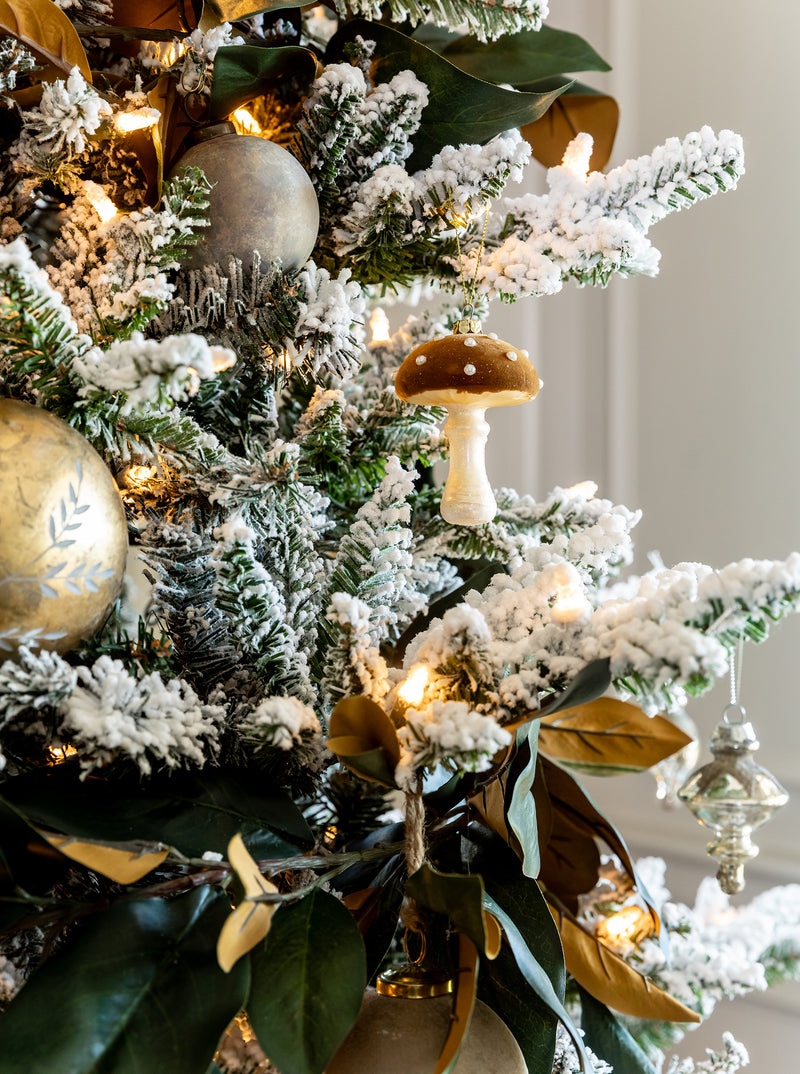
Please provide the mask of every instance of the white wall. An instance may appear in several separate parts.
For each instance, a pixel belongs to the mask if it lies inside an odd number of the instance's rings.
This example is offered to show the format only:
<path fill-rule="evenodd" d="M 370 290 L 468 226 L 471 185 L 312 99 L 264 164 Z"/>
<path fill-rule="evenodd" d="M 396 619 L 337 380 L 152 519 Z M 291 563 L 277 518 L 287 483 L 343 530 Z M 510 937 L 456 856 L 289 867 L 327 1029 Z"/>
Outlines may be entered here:
<path fill-rule="evenodd" d="M 800 237 L 800 201 L 794 192 L 800 167 L 795 54 L 800 34 L 800 6 L 785 0 L 755 6 L 742 0 L 675 0 L 667 6 L 632 0 L 552 0 L 550 24 L 583 33 L 616 68 L 611 75 L 586 77 L 619 97 L 623 118 L 611 166 L 644 153 L 670 135 L 683 135 L 705 123 L 734 129 L 744 136 L 748 170 L 738 189 L 659 223 L 651 236 L 664 257 L 656 280 L 614 281 L 605 292 L 573 291 L 492 314 L 492 328 L 532 352 L 546 385 L 539 399 L 494 425 L 489 454 L 491 480 L 543 495 L 551 486 L 593 477 L 604 494 L 645 510 L 636 541 L 640 552 L 658 548 L 667 564 L 696 559 L 717 566 L 745 556 L 779 558 L 800 547 L 800 499 L 798 489 L 800 379 L 796 250 Z M 800 724 L 795 670 L 800 639 L 800 616 L 778 626 L 766 645 L 746 646 L 741 697 L 762 741 L 759 758 L 794 795 L 783 813 L 760 833 L 761 856 L 750 868 L 750 894 L 766 884 L 800 880 Z M 656 806 L 649 775 L 632 779 L 592 781 L 591 789 L 639 852 L 660 853 L 669 860 L 673 891 L 686 901 L 713 863 L 704 856 L 705 835 L 686 812 L 666 813 Z M 718 1045 L 721 1031 L 732 1027 L 750 1048 L 753 1074 L 796 1074 L 800 986 L 791 985 L 722 1010 L 683 1046 L 682 1054 L 702 1055 L 704 1045 Z M 690 708 L 706 739 L 727 701 L 725 683 Z"/>

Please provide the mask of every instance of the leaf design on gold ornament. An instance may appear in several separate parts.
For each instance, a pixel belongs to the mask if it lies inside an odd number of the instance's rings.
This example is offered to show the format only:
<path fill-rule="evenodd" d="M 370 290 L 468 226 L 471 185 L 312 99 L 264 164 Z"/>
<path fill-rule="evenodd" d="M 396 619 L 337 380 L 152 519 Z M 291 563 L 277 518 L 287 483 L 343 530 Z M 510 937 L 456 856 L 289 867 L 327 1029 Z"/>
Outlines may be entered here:
<path fill-rule="evenodd" d="M 84 49 L 76 30 L 68 18 L 53 0 L 0 0 L 0 30 L 14 37 L 31 50 L 36 57 L 57 70 L 56 75 L 69 74 L 73 67 L 78 67 L 86 81 L 91 83 L 92 77 L 89 63 Z M 41 79 L 47 71 L 37 73 Z"/>
<path fill-rule="evenodd" d="M 570 766 L 584 768 L 599 775 L 644 770 L 672 755 L 693 740 L 668 720 L 660 716 L 648 717 L 636 705 L 613 698 L 604 697 L 582 705 L 564 709 L 543 718 L 540 723 L 539 747 L 542 752 Z"/>
<path fill-rule="evenodd" d="M 598 1000 L 617 1011 L 631 1016 L 650 1020 L 699 1023 L 702 1018 L 668 993 L 656 986 L 582 927 L 574 918 L 555 906 L 548 899 L 548 905 L 561 935 L 567 970 L 583 988 Z"/>
<path fill-rule="evenodd" d="M 278 888 L 262 876 L 257 865 L 245 847 L 241 835 L 237 834 L 230 840 L 227 853 L 228 859 L 244 890 L 244 897 L 227 918 L 219 935 L 217 943 L 217 960 L 220 966 L 227 974 L 239 959 L 264 939 L 270 930 L 272 918 L 278 906 L 274 904 L 251 901 L 254 897 L 278 893 Z"/>
<path fill-rule="evenodd" d="M 168 850 L 159 844 L 121 845 L 72 837 L 39 830 L 44 839 L 65 856 L 120 884 L 130 884 L 134 883 L 158 867 L 168 857 Z"/>
<path fill-rule="evenodd" d="M 434 1074 L 451 1074 L 457 1062 L 460 1049 L 470 1023 L 476 997 L 478 976 L 479 957 L 477 949 L 469 937 L 459 932 L 458 939 L 458 971 L 454 985 L 455 992 L 449 1030 L 435 1069 Z"/>

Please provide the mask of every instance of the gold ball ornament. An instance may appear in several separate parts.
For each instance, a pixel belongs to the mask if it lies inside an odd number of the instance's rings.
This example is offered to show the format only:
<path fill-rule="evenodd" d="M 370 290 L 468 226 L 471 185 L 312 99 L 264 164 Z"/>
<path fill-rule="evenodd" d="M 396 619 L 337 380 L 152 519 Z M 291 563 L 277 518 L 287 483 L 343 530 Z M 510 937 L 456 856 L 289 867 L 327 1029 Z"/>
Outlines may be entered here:
<path fill-rule="evenodd" d="M 296 270 L 308 259 L 316 241 L 319 224 L 319 209 L 314 187 L 305 170 L 295 157 L 278 145 L 260 137 L 236 134 L 232 124 L 224 121 L 202 131 L 201 140 L 184 154 L 173 169 L 173 176 L 189 166 L 199 167 L 214 185 L 210 193 L 210 226 L 202 231 L 201 240 L 190 252 L 184 266 L 190 269 L 201 269 L 207 265 L 220 264 L 225 272 L 230 255 L 239 258 L 246 271 L 251 269 L 255 249 L 264 263 L 280 258 L 283 271 Z"/>
<path fill-rule="evenodd" d="M 445 995 L 421 999 L 409 999 L 384 996 L 372 989 L 367 989 L 357 1021 L 326 1070 L 328 1074 L 428 1074 L 435 1069 L 450 1026 L 452 1011 L 452 996 Z M 501 1019 L 484 1003 L 477 1001 L 452 1074 L 527 1074 L 527 1068 L 516 1040 Z"/>
<path fill-rule="evenodd" d="M 82 436 L 55 415 L 18 401 L 0 398 L 0 660 L 25 642 L 64 653 L 99 629 L 122 584 L 127 550 L 127 528 L 124 510 L 116 486 L 103 460 Z"/>

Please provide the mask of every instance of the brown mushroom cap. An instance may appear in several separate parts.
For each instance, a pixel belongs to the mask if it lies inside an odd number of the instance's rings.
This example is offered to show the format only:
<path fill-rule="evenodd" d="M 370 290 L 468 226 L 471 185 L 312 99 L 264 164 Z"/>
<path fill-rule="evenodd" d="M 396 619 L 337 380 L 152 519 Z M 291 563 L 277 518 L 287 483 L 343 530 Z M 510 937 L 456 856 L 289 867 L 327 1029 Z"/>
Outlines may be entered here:
<path fill-rule="evenodd" d="M 518 404 L 535 397 L 539 390 L 539 378 L 531 362 L 521 350 L 504 341 L 485 334 L 468 332 L 450 334 L 420 345 L 413 349 L 397 371 L 394 390 L 401 399 L 418 405 L 480 404 L 485 407 Z"/>

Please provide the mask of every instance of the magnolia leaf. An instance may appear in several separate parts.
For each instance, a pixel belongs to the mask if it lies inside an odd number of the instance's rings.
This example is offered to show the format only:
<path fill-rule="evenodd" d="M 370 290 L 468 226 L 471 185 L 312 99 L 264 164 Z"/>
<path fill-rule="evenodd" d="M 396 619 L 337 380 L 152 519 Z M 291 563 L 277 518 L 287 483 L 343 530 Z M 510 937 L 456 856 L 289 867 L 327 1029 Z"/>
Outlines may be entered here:
<path fill-rule="evenodd" d="M 563 87 L 530 93 L 504 89 L 466 73 L 428 47 L 385 24 L 356 19 L 347 22 L 336 34 L 329 47 L 329 53 L 340 54 L 346 44 L 358 36 L 377 42 L 370 72 L 373 83 L 384 83 L 403 70 L 411 70 L 428 86 L 429 102 L 425 109 L 425 121 L 414 138 L 414 151 L 405 168 L 411 172 L 427 166 L 434 155 L 446 145 L 484 143 L 499 133 L 539 118 L 563 91 Z"/>
<path fill-rule="evenodd" d="M 657 933 L 661 932 L 659 917 L 655 906 L 644 885 L 638 877 L 633 860 L 623 838 L 612 823 L 600 812 L 586 793 L 571 774 L 547 758 L 542 757 L 542 771 L 554 809 L 561 812 L 578 829 L 602 839 L 619 858 L 647 904 Z"/>
<path fill-rule="evenodd" d="M 426 863 L 407 879 L 406 894 L 423 906 L 450 919 L 456 928 L 470 938 L 477 948 L 491 959 L 499 952 L 497 921 L 491 921 L 483 903 L 484 887 L 481 876 L 443 873 Z"/>
<path fill-rule="evenodd" d="M 527 31 L 506 35 L 492 42 L 481 42 L 474 36 L 463 36 L 450 43 L 442 50 L 442 54 L 462 70 L 490 82 L 502 81 L 516 86 L 550 76 L 580 71 L 610 71 L 610 67 L 588 43 L 577 34 L 543 25 L 539 31 Z"/>
<path fill-rule="evenodd" d="M 531 146 L 534 158 L 547 168 L 560 165 L 567 145 L 580 132 L 589 133 L 593 139 L 593 149 L 589 162 L 589 171 L 600 171 L 606 166 L 611 156 L 619 120 L 619 106 L 614 98 L 580 83 L 574 83 L 556 100 L 550 110 L 538 120 L 522 126 L 521 133 Z"/>
<path fill-rule="evenodd" d="M 177 897 L 120 900 L 72 930 L 63 945 L 33 974 L 3 1015 L 3 1046 L 0 1050 L 0 1074 L 18 1074 L 22 1071 L 64 1074 L 112 1071 L 116 1074 L 141 1074 L 146 1070 L 162 1074 L 193 1074 L 207 1069 L 223 1031 L 244 1003 L 249 983 L 248 964 L 243 962 L 226 978 L 209 952 L 230 905 L 225 895 L 206 886 Z"/>
<path fill-rule="evenodd" d="M 600 1055 L 617 1071 L 622 1071 L 626 1074 L 657 1074 L 654 1067 L 642 1049 L 625 1026 L 620 1022 L 608 1008 L 579 986 L 579 991 L 581 1002 L 581 1025 L 587 1042 L 595 1054 Z"/>
<path fill-rule="evenodd" d="M 331 894 L 316 889 L 294 905 L 281 908 L 264 943 L 251 954 L 253 985 L 248 1003 L 248 1015 L 262 1047 L 283 1074 L 321 1074 L 356 1020 L 366 984 L 365 950 L 360 932 L 345 906 Z"/>
<path fill-rule="evenodd" d="M 590 891 L 597 883 L 601 862 L 600 852 L 592 835 L 575 825 L 559 811 L 553 811 L 553 822 L 548 841 L 541 848 L 542 865 L 539 878 L 549 891 L 553 891 L 570 909 L 577 910 L 577 896 Z"/>
<path fill-rule="evenodd" d="M 584 989 L 597 1000 L 619 1012 L 633 1017 L 662 1021 L 699 1023 L 702 1018 L 669 994 L 656 986 L 587 931 L 569 915 L 550 904 L 550 909 L 562 939 L 567 970 Z"/>
<path fill-rule="evenodd" d="M 223 119 L 237 108 L 263 93 L 270 80 L 285 76 L 301 76 L 305 82 L 310 83 L 316 74 L 316 56 L 308 49 L 295 45 L 266 48 L 248 45 L 226 47 L 216 53 L 210 101 L 212 115 Z"/>
<path fill-rule="evenodd" d="M 208 0 L 210 6 L 217 14 L 222 21 L 232 22 L 246 19 L 261 13 L 280 9 L 301 7 L 307 5 L 308 0 L 269 0 L 265 3 L 261 0 Z"/>
<path fill-rule="evenodd" d="M 479 961 L 478 951 L 471 939 L 463 934 L 459 933 L 458 972 L 455 983 L 455 991 L 449 1031 L 433 1074 L 452 1074 L 458 1060 L 458 1055 L 469 1025 L 473 1010 L 476 996 Z"/>
<path fill-rule="evenodd" d="M 611 683 L 610 661 L 607 657 L 585 665 L 578 673 L 565 690 L 539 709 L 528 712 L 513 722 L 504 725 L 506 730 L 517 730 L 529 722 L 541 720 L 546 716 L 566 708 L 585 704 L 596 699 L 604 694 Z"/>
<path fill-rule="evenodd" d="M 122 846 L 113 846 L 104 843 L 79 840 L 72 836 L 40 831 L 45 840 L 67 857 L 120 884 L 133 884 L 159 866 L 168 857 L 168 849 L 157 844 L 158 849 L 145 849 L 146 845 L 134 848 Z"/>
<path fill-rule="evenodd" d="M 538 723 L 532 723 L 525 732 L 521 732 L 524 741 L 512 763 L 508 782 L 512 787 L 511 797 L 507 807 L 507 824 L 517 837 L 522 853 L 522 871 L 526 876 L 534 878 L 538 875 L 540 867 L 539 844 L 535 801 L 531 793 L 537 770 L 537 747 Z"/>
<path fill-rule="evenodd" d="M 649 717 L 636 705 L 613 698 L 605 697 L 581 706 L 564 709 L 541 720 L 539 734 L 539 745 L 543 753 L 568 765 L 585 767 L 589 772 L 599 768 L 597 775 L 644 770 L 672 755 L 691 742 L 691 738 L 669 721 L 659 716 Z"/>
<path fill-rule="evenodd" d="M 191 4 L 178 0 L 113 0 L 112 9 L 113 14 L 112 23 L 114 27 L 137 27 L 142 29 L 142 36 L 146 38 L 147 30 L 172 30 L 176 35 L 197 28 L 203 7 L 202 0 L 192 0 Z"/>
<path fill-rule="evenodd" d="M 508 774 L 506 770 L 502 775 L 482 787 L 479 792 L 468 799 L 468 805 L 477 812 L 484 824 L 508 843 L 512 837 L 506 822 L 505 809 L 505 796 Z"/>
<path fill-rule="evenodd" d="M 68 866 L 66 859 L 44 839 L 26 817 L 7 801 L 0 799 L 0 891 L 13 894 L 18 887 L 34 894 L 41 894 L 49 890 Z M 8 780 L 3 788 L 4 792 L 9 789 Z"/>
<path fill-rule="evenodd" d="M 379 704 L 364 696 L 350 696 L 339 701 L 332 712 L 329 725 L 331 738 L 342 736 L 353 736 L 360 739 L 362 743 L 360 752 L 380 748 L 386 752 L 394 768 L 400 761 L 400 748 L 396 730 L 391 720 Z"/>
<path fill-rule="evenodd" d="M 258 858 L 290 856 L 313 844 L 314 836 L 296 804 L 285 794 L 273 788 L 265 789 L 262 774 L 228 766 L 195 773 L 181 771 L 151 778 L 143 787 L 137 775 L 109 780 L 89 776 L 82 780 L 76 766 L 62 764 L 21 776 L 4 784 L 4 793 L 34 824 L 51 829 L 66 827 L 73 836 L 110 842 L 155 841 L 175 847 L 189 857 L 201 857 L 206 850 L 224 853 L 232 837 L 239 832 L 251 853 Z"/>
<path fill-rule="evenodd" d="M 569 1016 L 549 977 L 531 952 L 516 924 L 491 896 L 484 894 L 484 904 L 498 920 L 502 927 L 515 959 L 517 966 L 534 992 L 560 1020 L 571 1037 L 579 1056 L 582 1071 L 591 1072 L 593 1068 L 583 1045 L 580 1033 Z"/>
<path fill-rule="evenodd" d="M 239 959 L 264 939 L 269 931 L 277 904 L 250 901 L 252 897 L 267 894 L 278 894 L 278 888 L 264 877 L 243 843 L 241 836 L 237 834 L 230 842 L 228 848 L 228 859 L 244 890 L 245 896 L 225 921 L 217 942 L 217 960 L 224 972 L 228 973 Z"/>
<path fill-rule="evenodd" d="M 396 788 L 396 783 L 394 777 L 394 771 L 384 750 L 376 749 L 358 753 L 338 752 L 337 744 L 350 741 L 346 736 L 339 739 L 329 739 L 326 744 L 331 751 L 337 754 L 338 760 L 358 776 L 366 780 L 378 783 L 385 787 Z"/>
<path fill-rule="evenodd" d="M 31 50 L 35 56 L 57 70 L 57 77 L 70 73 L 76 65 L 87 82 L 92 82 L 90 66 L 84 49 L 76 30 L 64 12 L 51 0 L 0 0 L 0 31 L 11 35 Z"/>

